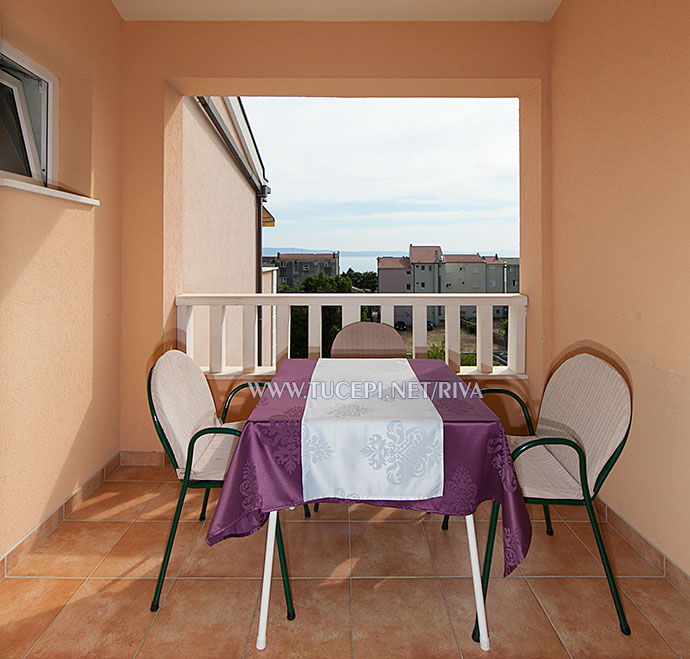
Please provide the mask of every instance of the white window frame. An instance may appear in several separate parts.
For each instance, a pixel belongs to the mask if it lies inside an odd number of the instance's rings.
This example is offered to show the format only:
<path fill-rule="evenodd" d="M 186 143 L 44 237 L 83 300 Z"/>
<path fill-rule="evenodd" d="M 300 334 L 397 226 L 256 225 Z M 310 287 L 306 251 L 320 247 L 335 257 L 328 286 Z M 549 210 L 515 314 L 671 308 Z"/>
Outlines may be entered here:
<path fill-rule="evenodd" d="M 58 115 L 59 99 L 58 78 L 51 72 L 5 41 L 0 39 L 0 53 L 41 78 L 48 84 L 47 131 L 45 147 L 47 151 L 46 170 L 46 186 L 51 187 L 58 187 Z M 0 170 L 0 175 L 4 177 L 37 184 L 44 185 L 40 164 L 40 155 L 38 159 L 38 167 L 35 168 L 32 158 L 38 156 L 38 146 L 33 138 L 28 112 L 23 90 L 20 85 L 19 92 L 15 91 L 15 97 L 23 135 L 27 126 L 31 136 L 30 140 L 25 137 L 24 142 L 28 155 L 30 150 L 35 152 L 28 157 L 33 176 L 29 177 L 17 173 Z M 3 83 L 15 90 L 16 83 L 8 82 L 6 78 L 14 79 L 3 73 L 2 78 Z"/>

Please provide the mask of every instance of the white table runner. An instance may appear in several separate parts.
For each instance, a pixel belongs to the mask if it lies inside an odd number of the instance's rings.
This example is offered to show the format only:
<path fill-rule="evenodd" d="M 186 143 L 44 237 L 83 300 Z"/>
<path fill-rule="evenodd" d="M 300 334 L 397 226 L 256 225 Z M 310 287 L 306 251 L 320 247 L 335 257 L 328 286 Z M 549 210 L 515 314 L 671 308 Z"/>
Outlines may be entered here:
<path fill-rule="evenodd" d="M 319 359 L 312 375 L 309 394 L 302 419 L 302 482 L 305 501 L 324 498 L 368 499 L 373 500 L 416 500 L 443 496 L 443 420 L 431 400 L 426 397 L 413 370 L 406 359 Z"/>

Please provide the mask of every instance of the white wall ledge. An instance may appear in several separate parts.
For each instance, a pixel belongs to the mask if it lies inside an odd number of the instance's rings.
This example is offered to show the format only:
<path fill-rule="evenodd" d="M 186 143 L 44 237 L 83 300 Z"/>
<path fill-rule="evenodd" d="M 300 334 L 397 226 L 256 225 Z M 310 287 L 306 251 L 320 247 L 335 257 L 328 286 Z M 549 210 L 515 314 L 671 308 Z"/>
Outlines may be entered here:
<path fill-rule="evenodd" d="M 40 185 L 5 177 L 0 177 L 0 187 L 5 187 L 64 200 L 91 206 L 100 206 L 100 200 L 47 187 Z"/>
<path fill-rule="evenodd" d="M 270 379 L 276 374 L 276 368 L 271 366 L 262 366 L 250 371 L 246 371 L 240 366 L 229 366 L 218 372 L 210 372 L 207 366 L 202 369 L 208 380 L 224 380 L 259 379 L 263 378 Z M 489 373 L 480 372 L 474 367 L 463 367 L 458 375 L 462 378 L 468 380 L 527 380 L 528 376 L 523 373 L 516 373 L 510 370 L 506 367 L 494 367 L 493 372 Z"/>

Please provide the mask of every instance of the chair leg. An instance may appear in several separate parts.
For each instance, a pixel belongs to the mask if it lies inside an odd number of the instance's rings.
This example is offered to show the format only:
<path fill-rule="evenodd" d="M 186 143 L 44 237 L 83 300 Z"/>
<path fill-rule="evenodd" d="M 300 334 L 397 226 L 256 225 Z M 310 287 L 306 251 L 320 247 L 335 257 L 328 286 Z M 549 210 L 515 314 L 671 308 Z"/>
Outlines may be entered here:
<path fill-rule="evenodd" d="M 310 508 L 309 507 L 307 503 L 303 504 L 305 518 L 310 518 L 311 516 Z"/>
<path fill-rule="evenodd" d="M 206 488 L 203 501 L 202 508 L 199 519 L 200 521 L 204 521 L 206 518 L 206 511 L 210 493 L 210 488 Z"/>
<path fill-rule="evenodd" d="M 156 587 L 150 610 L 154 612 L 158 610 L 160 597 L 171 553 L 182 509 L 187 489 L 187 483 L 183 482 L 171 527 Z"/>
<path fill-rule="evenodd" d="M 441 527 L 443 531 L 448 530 L 449 519 L 449 515 L 444 515 L 443 522 L 442 520 L 442 525 Z"/>
<path fill-rule="evenodd" d="M 295 620 L 295 614 L 290 585 L 282 535 L 279 519 L 279 514 L 276 517 L 276 540 L 280 565 L 284 592 L 285 596 L 287 611 L 287 620 Z"/>
<path fill-rule="evenodd" d="M 485 602 L 487 596 L 490 572 L 491 568 L 493 551 L 495 540 L 495 535 L 497 524 L 499 508 L 499 502 L 493 502 L 489 531 L 488 535 L 482 574 L 482 589 Z M 478 618 L 475 616 L 475 623 L 471 638 L 476 642 L 480 642 L 479 623 Z"/>
<path fill-rule="evenodd" d="M 554 536 L 554 532 L 552 526 L 550 513 L 548 505 L 544 503 L 543 508 L 546 524 L 546 534 L 550 536 Z"/>
<path fill-rule="evenodd" d="M 621 632 L 626 635 L 630 635 L 631 631 L 626 618 L 615 581 L 608 558 L 594 510 L 590 499 L 587 496 L 585 503 L 592 528 L 601 558 L 616 611 L 618 616 Z"/>
<path fill-rule="evenodd" d="M 315 502 L 317 503 L 314 503 L 314 511 L 317 512 L 319 511 L 319 502 Z"/>

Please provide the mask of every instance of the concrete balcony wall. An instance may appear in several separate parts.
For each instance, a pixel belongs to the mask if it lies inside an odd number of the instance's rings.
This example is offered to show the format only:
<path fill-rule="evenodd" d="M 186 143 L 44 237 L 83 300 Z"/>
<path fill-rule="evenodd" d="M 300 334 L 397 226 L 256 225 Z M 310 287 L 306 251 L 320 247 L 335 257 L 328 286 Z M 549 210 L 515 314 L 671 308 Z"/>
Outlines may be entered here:
<path fill-rule="evenodd" d="M 690 377 L 688 288 L 690 284 L 690 226 L 688 222 L 690 166 L 690 93 L 689 2 L 670 0 L 662 3 L 565 0 L 552 20 L 553 195 L 552 252 L 553 358 L 579 345 L 605 346 L 628 373 L 634 395 L 634 417 L 629 442 L 601 494 L 607 503 L 686 571 L 690 571 L 690 517 L 687 504 L 690 496 Z"/>

